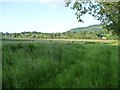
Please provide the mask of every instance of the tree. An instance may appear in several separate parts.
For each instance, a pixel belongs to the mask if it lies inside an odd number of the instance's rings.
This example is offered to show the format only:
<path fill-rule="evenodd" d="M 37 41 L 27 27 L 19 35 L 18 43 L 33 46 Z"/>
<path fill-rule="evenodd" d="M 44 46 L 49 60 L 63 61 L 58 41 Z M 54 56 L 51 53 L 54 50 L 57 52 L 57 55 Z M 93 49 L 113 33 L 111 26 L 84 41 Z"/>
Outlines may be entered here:
<path fill-rule="evenodd" d="M 101 25 L 105 28 L 107 28 L 109 30 L 113 30 L 115 34 L 116 33 L 120 33 L 119 20 L 120 16 L 119 12 L 120 13 L 119 9 L 120 7 L 120 1 L 116 2 L 112 2 L 111 0 L 111 2 L 108 0 L 106 0 L 106 3 L 105 0 L 103 1 L 105 2 L 95 2 L 95 0 L 94 1 L 86 0 L 82 1 L 84 0 L 76 0 L 73 4 L 71 8 L 74 10 L 76 10 L 75 16 L 76 15 L 79 23 L 80 22 L 84 22 L 81 18 L 81 16 L 85 15 L 87 13 L 95 17 L 96 19 L 101 21 Z M 70 5 L 71 1 L 72 0 L 66 0 L 65 3 L 66 7 L 68 7 Z"/>
<path fill-rule="evenodd" d="M 52 32 L 51 37 L 52 40 L 54 36 Z"/>

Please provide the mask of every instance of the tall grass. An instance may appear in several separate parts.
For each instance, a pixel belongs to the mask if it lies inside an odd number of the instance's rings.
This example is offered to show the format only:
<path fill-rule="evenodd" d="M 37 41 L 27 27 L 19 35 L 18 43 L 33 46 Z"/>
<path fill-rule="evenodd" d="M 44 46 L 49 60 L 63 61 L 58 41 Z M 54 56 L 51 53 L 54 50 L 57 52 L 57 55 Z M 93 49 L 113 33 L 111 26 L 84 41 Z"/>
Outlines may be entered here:
<path fill-rule="evenodd" d="M 49 42 L 51 43 L 30 42 L 32 43 L 3 43 L 2 51 L 2 55 L 3 75 L 3 88 L 48 88 L 46 87 L 53 88 L 86 88 L 90 87 L 93 88 L 118 87 L 118 53 L 117 46 L 114 46 L 106 44 L 88 44 L 72 43 L 68 44 L 64 43 L 55 43 Z"/>

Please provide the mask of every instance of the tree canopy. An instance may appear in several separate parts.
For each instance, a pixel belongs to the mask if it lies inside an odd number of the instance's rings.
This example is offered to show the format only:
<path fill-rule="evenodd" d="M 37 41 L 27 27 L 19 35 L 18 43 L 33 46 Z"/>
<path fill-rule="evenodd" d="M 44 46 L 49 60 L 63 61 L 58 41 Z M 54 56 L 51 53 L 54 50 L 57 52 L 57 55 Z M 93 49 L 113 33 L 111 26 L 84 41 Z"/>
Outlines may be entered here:
<path fill-rule="evenodd" d="M 120 3 L 120 1 L 116 2 L 118 1 L 114 2 L 111 2 L 108 0 L 110 2 L 108 2 L 104 0 L 104 2 L 95 2 L 98 0 L 94 1 L 96 0 L 92 1 L 93 0 L 89 1 L 91 0 L 76 0 L 73 4 L 71 8 L 76 11 L 75 15 L 77 16 L 78 22 L 85 22 L 81 19 L 81 15 L 82 16 L 87 13 L 95 17 L 96 19 L 101 21 L 101 25 L 105 28 L 107 28 L 109 30 L 113 30 L 113 33 L 119 33 L 120 28 L 118 27 L 120 26 L 119 23 L 120 13 L 119 15 L 120 11 L 119 13 Z M 71 0 L 66 0 L 65 3 L 66 7 L 70 6 L 71 2 L 72 4 Z"/>

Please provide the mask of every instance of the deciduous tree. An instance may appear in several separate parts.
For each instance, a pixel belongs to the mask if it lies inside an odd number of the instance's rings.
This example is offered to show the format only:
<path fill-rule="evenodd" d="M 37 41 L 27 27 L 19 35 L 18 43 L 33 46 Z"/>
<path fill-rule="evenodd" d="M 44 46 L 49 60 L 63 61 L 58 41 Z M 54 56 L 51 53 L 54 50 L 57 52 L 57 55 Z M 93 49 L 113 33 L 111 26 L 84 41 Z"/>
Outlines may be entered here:
<path fill-rule="evenodd" d="M 72 6 L 71 8 L 74 10 L 76 10 L 75 16 L 76 15 L 79 22 L 84 22 L 81 18 L 81 16 L 85 15 L 87 13 L 95 17 L 96 19 L 101 21 L 101 25 L 109 30 L 113 30 L 115 34 L 116 33 L 119 33 L 120 31 L 119 32 L 120 28 L 119 21 L 120 16 L 119 12 L 120 14 L 119 8 L 120 10 L 120 1 L 118 0 L 116 0 L 116 3 L 115 0 L 114 1 L 113 3 L 112 0 L 77 0 L 73 3 L 71 1 L 73 0 L 66 0 L 65 3 L 66 7 L 70 6 L 70 4 L 74 4 Z M 98 1 L 100 2 L 97 2 Z M 102 2 L 103 1 L 105 2 Z"/>

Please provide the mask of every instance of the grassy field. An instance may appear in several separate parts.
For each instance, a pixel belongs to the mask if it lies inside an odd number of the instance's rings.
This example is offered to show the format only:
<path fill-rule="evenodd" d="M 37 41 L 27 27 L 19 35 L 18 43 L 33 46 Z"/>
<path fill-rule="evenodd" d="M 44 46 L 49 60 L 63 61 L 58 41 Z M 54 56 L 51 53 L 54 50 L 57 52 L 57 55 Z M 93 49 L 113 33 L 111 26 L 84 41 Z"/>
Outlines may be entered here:
<path fill-rule="evenodd" d="M 46 40 L 48 41 L 42 40 L 44 41 L 4 41 L 2 44 L 2 56 L 3 78 L 2 76 L 3 82 L 3 88 L 90 88 L 103 88 L 112 87 L 110 88 L 118 87 L 118 47 L 115 43 L 95 42 L 69 41 L 62 41 Z"/>

